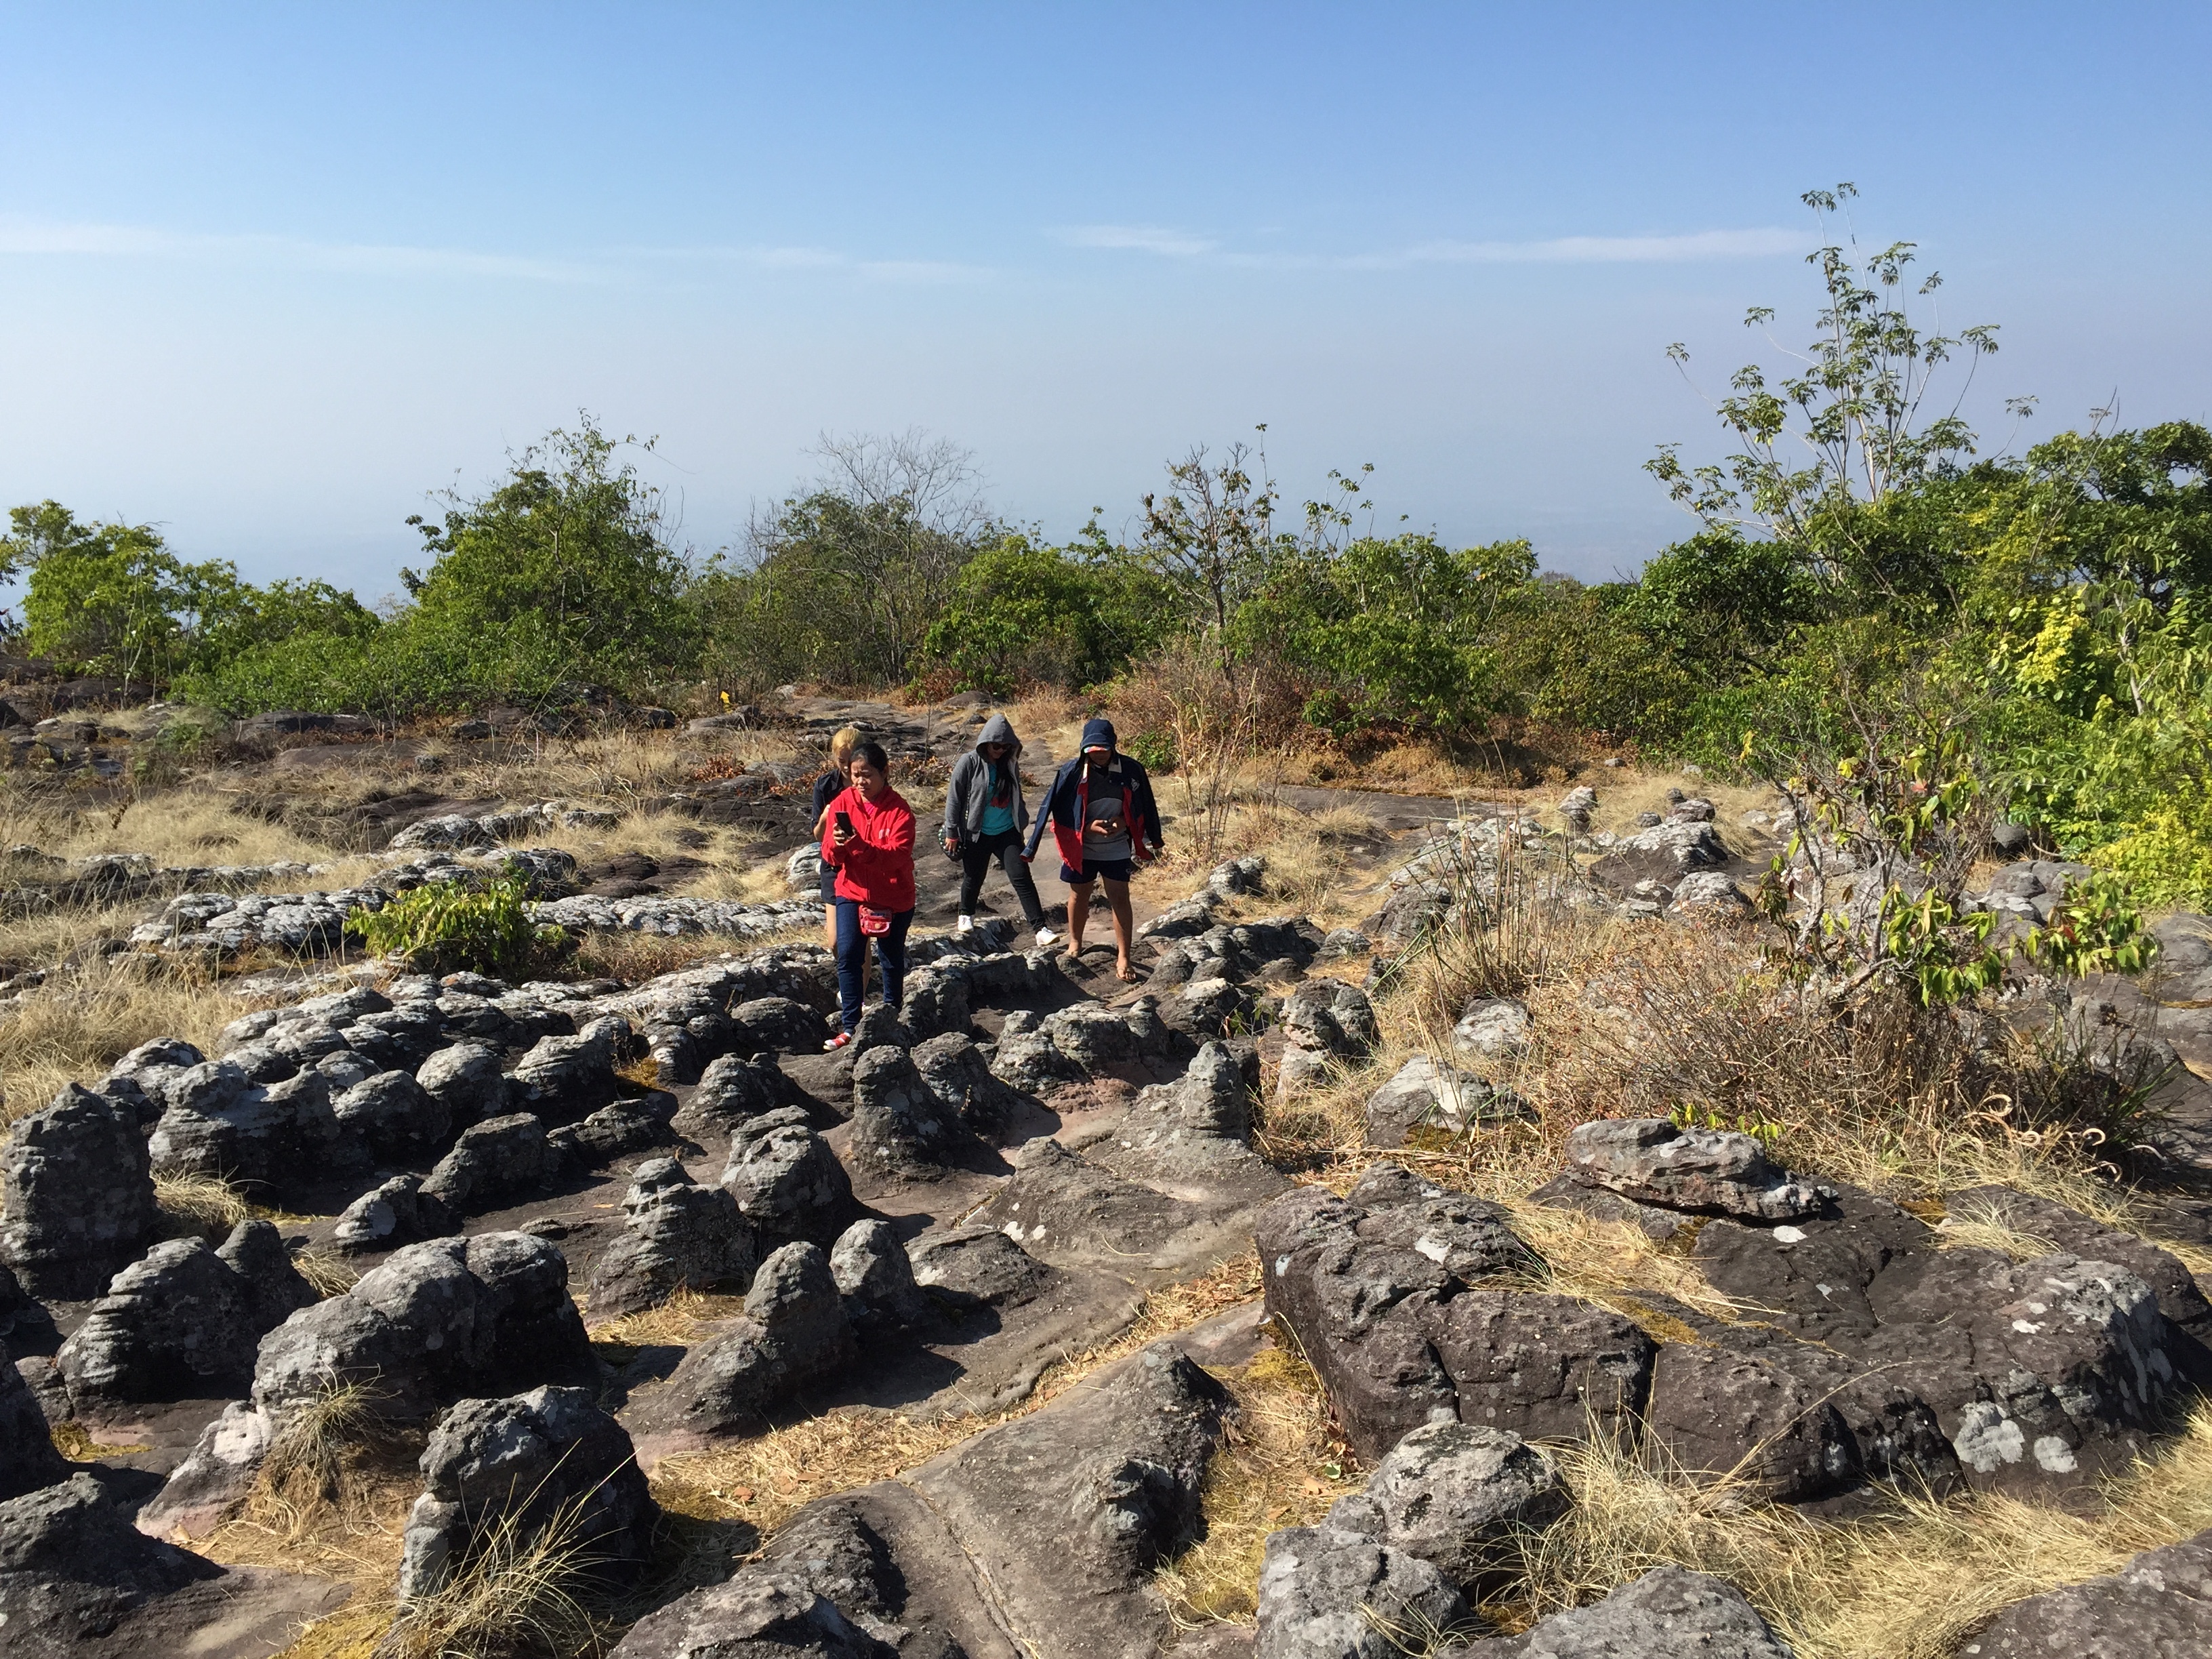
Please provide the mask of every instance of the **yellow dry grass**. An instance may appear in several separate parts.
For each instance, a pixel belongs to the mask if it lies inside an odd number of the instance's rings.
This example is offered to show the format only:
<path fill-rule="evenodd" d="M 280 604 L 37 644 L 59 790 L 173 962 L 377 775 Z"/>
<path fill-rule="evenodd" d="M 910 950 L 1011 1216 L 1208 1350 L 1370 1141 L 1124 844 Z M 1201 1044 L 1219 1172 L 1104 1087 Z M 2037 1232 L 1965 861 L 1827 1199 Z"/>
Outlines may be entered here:
<path fill-rule="evenodd" d="M 1484 1610 L 1508 1629 L 1521 1629 L 1545 1613 L 1586 1602 L 1657 1567 L 1673 1565 L 1711 1573 L 1736 1584 L 1804 1659 L 1947 1659 L 2002 1607 L 2026 1597 L 2116 1571 L 2136 1553 L 2191 1537 L 2212 1523 L 2212 1407 L 2204 1407 L 2159 1455 L 2102 1488 L 2095 1508 L 2082 1515 L 2005 1497 L 1977 1494 L 1943 1501 L 1903 1492 L 1888 1516 L 1846 1524 L 1826 1523 L 1686 1476 L 1645 1450 L 1632 1450 L 1603 1434 L 1550 1449 L 1576 1501 L 1562 1520 L 1520 1540 L 1522 1577 L 1514 1590 Z"/>
<path fill-rule="evenodd" d="M 145 1443 L 107 1443 L 98 1441 L 82 1424 L 73 1419 L 65 1419 L 51 1425 L 48 1436 L 58 1451 L 73 1462 L 88 1462 L 109 1457 L 144 1452 L 151 1449 Z"/>
<path fill-rule="evenodd" d="M 1237 1407 L 1222 1445 L 1209 1464 L 1200 1493 L 1203 1533 L 1158 1570 L 1155 1579 L 1177 1626 L 1188 1628 L 1208 1622 L 1250 1623 L 1256 1610 L 1257 1582 L 1267 1537 L 1279 1529 L 1316 1524 L 1338 1498 L 1360 1489 L 1364 1480 L 1336 1427 L 1319 1379 L 1296 1352 L 1271 1345 L 1245 1365 L 1216 1372 Z"/>
<path fill-rule="evenodd" d="M 587 1328 L 592 1343 L 604 1347 L 633 1350 L 663 1345 L 688 1346 L 702 1323 L 734 1316 L 743 1310 L 743 1296 L 708 1294 L 684 1288 L 657 1307 L 600 1322 Z"/>
<path fill-rule="evenodd" d="M 839 1411 L 708 1452 L 665 1459 L 652 1474 L 653 1493 L 665 1510 L 703 1519 L 744 1521 L 765 1543 L 810 1501 L 900 1474 L 994 1425 L 1027 1415 L 1081 1382 L 1101 1366 L 1253 1298 L 1261 1289 L 1256 1257 L 1245 1256 L 1185 1282 L 1149 1293 L 1128 1328 L 1090 1351 L 1066 1357 L 1047 1369 L 1026 1399 L 1000 1412 L 928 1419 L 868 1407 Z"/>
<path fill-rule="evenodd" d="M 319 861 L 334 856 L 331 848 L 283 825 L 237 811 L 238 794 L 210 784 L 193 783 L 114 805 L 89 806 L 27 793 L 15 785 L 0 786 L 0 846 L 28 843 L 58 857 L 77 859 L 118 853 L 143 853 L 159 867 Z"/>
<path fill-rule="evenodd" d="M 64 1083 L 95 1079 L 132 1048 L 155 1037 L 179 1036 L 210 1053 L 223 1026 L 254 1006 L 229 994 L 203 976 L 185 969 L 99 960 L 26 993 L 17 1005 L 0 1017 L 0 1085 L 9 1120 L 45 1106 Z"/>

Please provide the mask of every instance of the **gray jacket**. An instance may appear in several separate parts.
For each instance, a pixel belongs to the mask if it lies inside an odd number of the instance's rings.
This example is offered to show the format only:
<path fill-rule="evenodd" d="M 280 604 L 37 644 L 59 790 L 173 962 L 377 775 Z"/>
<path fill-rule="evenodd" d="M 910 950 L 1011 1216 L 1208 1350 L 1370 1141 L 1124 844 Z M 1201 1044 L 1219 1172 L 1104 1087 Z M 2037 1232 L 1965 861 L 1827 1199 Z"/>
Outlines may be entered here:
<path fill-rule="evenodd" d="M 1007 744 L 1010 750 L 1003 763 L 1012 770 L 1016 831 L 1026 828 L 1029 819 L 1019 767 L 1021 742 L 1004 714 L 994 714 L 978 732 L 977 747 L 963 755 L 954 764 L 948 781 L 943 835 L 959 834 L 964 840 L 976 840 L 981 837 L 983 819 L 991 793 L 991 765 L 979 752 L 982 743 Z"/>

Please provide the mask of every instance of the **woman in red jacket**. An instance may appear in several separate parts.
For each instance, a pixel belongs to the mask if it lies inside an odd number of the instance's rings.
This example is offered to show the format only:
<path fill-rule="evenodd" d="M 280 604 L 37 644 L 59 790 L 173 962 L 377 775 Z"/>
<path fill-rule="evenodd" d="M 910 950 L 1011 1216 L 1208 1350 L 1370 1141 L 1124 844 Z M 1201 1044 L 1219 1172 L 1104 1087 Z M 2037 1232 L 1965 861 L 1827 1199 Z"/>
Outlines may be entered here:
<path fill-rule="evenodd" d="M 884 1002 L 895 1011 L 902 1006 L 907 938 L 915 904 L 915 817 L 908 805 L 888 781 L 888 756 L 878 744 L 866 741 L 854 749 L 850 768 L 851 785 L 830 801 L 821 850 L 823 863 L 836 870 L 836 948 L 841 1000 L 841 1033 L 824 1045 L 826 1050 L 848 1045 L 862 1015 L 867 944 L 872 939 L 881 963 Z"/>

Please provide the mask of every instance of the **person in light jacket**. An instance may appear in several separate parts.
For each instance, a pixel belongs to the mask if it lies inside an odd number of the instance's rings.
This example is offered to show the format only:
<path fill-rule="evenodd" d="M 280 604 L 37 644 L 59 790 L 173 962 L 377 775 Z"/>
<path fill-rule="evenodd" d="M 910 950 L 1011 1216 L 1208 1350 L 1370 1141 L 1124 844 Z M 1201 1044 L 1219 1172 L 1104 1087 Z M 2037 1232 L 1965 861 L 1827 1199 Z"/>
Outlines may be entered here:
<path fill-rule="evenodd" d="M 1004 714 L 995 714 L 983 725 L 974 749 L 955 763 L 948 783 L 942 835 L 947 854 L 959 860 L 963 871 L 956 932 L 969 933 L 990 864 L 997 859 L 1039 946 L 1049 946 L 1057 937 L 1048 927 L 1020 845 L 1030 820 L 1018 764 L 1023 743 Z"/>
<path fill-rule="evenodd" d="M 907 935 L 913 919 L 916 894 L 914 858 L 915 822 L 912 810 L 888 780 L 888 756 L 878 744 L 864 741 L 853 753 L 850 785 L 830 802 L 821 852 L 824 863 L 835 868 L 836 960 L 841 999 L 841 1032 L 823 1046 L 830 1050 L 848 1045 L 862 1015 L 867 945 L 872 939 L 880 962 L 884 1004 L 896 1012 L 902 1005 Z"/>
<path fill-rule="evenodd" d="M 1024 857 L 1032 859 L 1048 822 L 1062 860 L 1061 878 L 1070 889 L 1067 953 L 1073 958 L 1079 954 L 1096 882 L 1102 883 L 1111 914 L 1117 952 L 1116 976 L 1127 983 L 1137 978 L 1131 959 L 1133 926 L 1128 886 L 1137 866 L 1148 861 L 1164 846 L 1162 823 L 1148 775 L 1139 762 L 1117 752 L 1115 728 L 1104 718 L 1093 718 L 1084 726 L 1079 753 L 1057 773 L 1029 836 Z"/>

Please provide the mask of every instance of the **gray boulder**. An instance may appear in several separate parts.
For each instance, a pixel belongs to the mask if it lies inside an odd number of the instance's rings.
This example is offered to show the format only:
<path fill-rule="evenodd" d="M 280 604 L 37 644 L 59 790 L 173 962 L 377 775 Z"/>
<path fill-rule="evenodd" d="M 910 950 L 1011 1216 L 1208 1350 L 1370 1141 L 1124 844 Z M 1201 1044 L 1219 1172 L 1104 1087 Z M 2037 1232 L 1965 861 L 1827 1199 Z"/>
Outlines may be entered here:
<path fill-rule="evenodd" d="M 750 1054 L 767 1051 L 801 1054 L 818 1051 L 830 1030 L 822 1015 L 799 1001 L 785 996 L 768 996 L 741 1002 L 728 1012 L 737 1034 L 736 1048 Z"/>
<path fill-rule="evenodd" d="M 1533 1025 L 1527 1006 L 1516 999 L 1506 997 L 1475 997 L 1466 1003 L 1450 1036 L 1451 1047 L 1458 1052 L 1480 1060 L 1517 1059 L 1528 1054 Z"/>
<path fill-rule="evenodd" d="M 1171 1644 L 1171 1630 L 1152 1583 L 1158 1567 L 1199 1527 L 1200 1488 L 1209 1462 L 1224 1436 L 1230 1401 L 1223 1387 L 1172 1342 L 1161 1342 L 1101 1371 L 1045 1409 L 994 1428 L 904 1477 L 951 1530 L 1005 1606 L 1020 1608 L 1034 1649 L 1062 1656 L 1156 1654 Z M 1008 1516 L 1052 1516 L 1048 1529 L 1007 1526 Z M 1042 1637 L 1047 1621 L 1060 1637 Z"/>
<path fill-rule="evenodd" d="M 857 1328 L 866 1334 L 890 1334 L 915 1324 L 927 1316 L 929 1305 L 917 1285 L 908 1255 L 888 1222 L 872 1219 L 858 1221 L 840 1236 L 830 1255 L 830 1267 Z"/>
<path fill-rule="evenodd" d="M 804 1241 L 828 1248 L 851 1222 L 856 1211 L 850 1180 L 838 1157 L 809 1126 L 804 1109 L 786 1107 L 742 1124 L 732 1133 L 728 1157 L 719 1183 L 736 1201 L 740 1213 L 766 1244 Z"/>
<path fill-rule="evenodd" d="M 1332 1061 L 1355 1063 L 1365 1058 L 1381 1040 L 1372 1006 L 1364 991 L 1342 981 L 1318 977 L 1299 984 L 1285 1000 L 1280 1019 L 1288 1042 L 1279 1070 L 1279 1092 L 1287 1095 L 1322 1076 Z"/>
<path fill-rule="evenodd" d="M 378 1414 L 398 1420 L 423 1415 L 440 1403 L 467 1395 L 487 1395 L 548 1381 L 592 1381 L 598 1367 L 568 1288 L 567 1261 L 552 1244 L 526 1234 L 494 1231 L 466 1239 L 441 1239 L 404 1248 L 368 1273 L 349 1291 L 303 1310 L 264 1338 L 255 1362 L 252 1395 L 257 1408 L 280 1425 L 339 1383 L 372 1382 Z"/>
<path fill-rule="evenodd" d="M 365 1253 L 386 1250 L 454 1232 L 458 1227 L 450 1212 L 434 1194 L 422 1194 L 421 1179 L 410 1175 L 395 1176 L 353 1200 L 338 1217 L 332 1233 L 332 1244 L 344 1253 Z"/>
<path fill-rule="evenodd" d="M 1425 1559 L 1390 1547 L 1375 1537 L 1327 1526 L 1281 1529 L 1267 1538 L 1258 1587 L 1256 1648 L 1258 1659 L 1397 1659 L 1466 1632 L 1470 1616 L 1463 1596 Z"/>
<path fill-rule="evenodd" d="M 1473 1595 L 1512 1569 L 1512 1546 L 1518 1536 L 1547 1525 L 1565 1510 L 1568 1497 L 1552 1462 L 1512 1431 L 1454 1422 L 1426 1425 L 1412 1430 L 1375 1468 L 1363 1492 L 1339 1500 L 1328 1515 L 1328 1526 L 1366 1535 L 1434 1565 L 1447 1583 Z"/>
<path fill-rule="evenodd" d="M 1656 1570 L 1588 1606 L 1548 1615 L 1521 1636 L 1477 1641 L 1452 1651 L 1466 1659 L 1795 1659 L 1795 1654 L 1731 1584 L 1710 1576 L 1671 1567 Z"/>
<path fill-rule="evenodd" d="M 957 1032 L 947 1032 L 916 1044 L 911 1051 L 912 1061 L 923 1083 L 943 1109 L 953 1114 L 974 1134 L 992 1139 L 1004 1133 L 1019 1096 L 991 1073 L 988 1061 L 970 1039 Z"/>
<path fill-rule="evenodd" d="M 808 1385 L 841 1370 L 858 1356 L 853 1328 L 827 1258 L 818 1247 L 803 1243 L 784 1245 L 763 1261 L 746 1297 L 744 1314 L 690 1347 L 666 1383 L 640 1402 L 635 1418 L 647 1432 L 690 1437 L 758 1431 L 769 1410 L 787 1401 Z"/>
<path fill-rule="evenodd" d="M 153 1168 L 159 1172 L 222 1178 L 282 1192 L 320 1179 L 354 1163 L 360 1154 L 343 1139 L 325 1075 L 312 1068 L 264 1085 L 249 1084 L 236 1066 L 227 1060 L 188 1069 L 164 1091 L 169 1103 L 148 1144 Z"/>
<path fill-rule="evenodd" d="M 611 1653 L 611 1659 L 894 1659 L 899 1650 L 856 1626 L 829 1599 L 815 1591 L 803 1571 L 748 1567 L 719 1585 L 688 1594 L 641 1619 Z"/>
<path fill-rule="evenodd" d="M 1458 1420 L 1534 1437 L 1582 1435 L 1589 1419 L 1626 1424 L 1640 1411 L 1650 1387 L 1652 1343 L 1626 1319 L 1569 1297 L 1478 1288 L 1496 1275 L 1528 1271 L 1535 1261 L 1495 1206 L 1428 1188 L 1395 1170 L 1370 1176 L 1348 1200 L 1310 1187 L 1286 1193 L 1261 1212 L 1255 1226 L 1268 1311 L 1294 1331 L 1360 1456 L 1377 1461 L 1422 1423 Z"/>
<path fill-rule="evenodd" d="M 1565 1152 L 1566 1174 L 1587 1187 L 1601 1187 L 1638 1201 L 1680 1209 L 1707 1211 L 1766 1221 L 1788 1221 L 1814 1213 L 1835 1195 L 1835 1191 L 1792 1176 L 1771 1161 L 1755 1138 L 1731 1132 L 1681 1127 L 1667 1120 L 1602 1120 L 1583 1125 L 1569 1134 Z"/>
<path fill-rule="evenodd" d="M 193 1584 L 222 1578 L 224 1571 L 212 1562 L 143 1534 L 111 1503 L 93 1475 L 82 1473 L 0 1502 L 0 1626 L 10 1659 L 58 1659 L 89 1651 L 132 1613 Z M 166 1633 L 181 1652 L 191 1632 L 173 1627 Z"/>
<path fill-rule="evenodd" d="M 54 1363 L 80 1409 L 95 1402 L 155 1401 L 240 1394 L 251 1376 L 252 1346 L 260 1335 L 249 1315 L 244 1283 L 205 1242 L 194 1238 L 167 1241 L 117 1275 L 83 1323 L 61 1345 Z"/>
<path fill-rule="evenodd" d="M 80 1299 L 98 1295 L 114 1274 L 138 1257 L 159 1224 L 148 1151 L 135 1113 L 79 1085 L 70 1085 L 44 1110 L 25 1116 L 14 1126 L 0 1154 L 0 1255 L 30 1294 L 45 1298 Z"/>
<path fill-rule="evenodd" d="M 2070 1585 L 2013 1604 L 1970 1640 L 1960 1652 L 1981 1659 L 2194 1659 L 2212 1651 L 2212 1530 L 2188 1540 L 2138 1555 L 2118 1573 Z"/>
<path fill-rule="evenodd" d="M 603 1036 L 550 1036 L 541 1038 L 517 1064 L 511 1078 L 509 1097 L 516 1109 L 529 1112 L 548 1125 L 571 1123 L 612 1101 L 618 1088 L 611 1043 Z"/>
<path fill-rule="evenodd" d="M 456 1143 L 420 1185 L 419 1196 L 434 1199 L 453 1216 L 484 1212 L 540 1188 L 559 1172 L 561 1160 L 549 1143 L 544 1124 L 532 1114 L 521 1113 L 484 1121 L 464 1130 Z"/>
<path fill-rule="evenodd" d="M 1818 1499 L 1856 1484 L 1862 1475 L 1856 1443 L 1828 1390 L 1754 1354 L 1672 1342 L 1657 1349 L 1645 1420 L 1674 1466 L 1696 1478 L 1736 1480 L 1773 1502 L 1796 1503 Z"/>
<path fill-rule="evenodd" d="M 345 1089 L 332 1100 L 332 1109 L 343 1132 L 363 1144 L 379 1160 L 400 1161 L 443 1143 L 450 1129 L 451 1115 L 447 1107 L 422 1087 L 416 1078 L 404 1070 L 388 1070 L 371 1075 Z"/>
<path fill-rule="evenodd" d="M 750 1285 L 758 1257 L 754 1233 L 727 1191 L 692 1182 L 675 1158 L 654 1158 L 638 1166 L 624 1201 L 624 1229 L 600 1255 L 589 1288 L 589 1304 L 595 1317 L 628 1314 L 660 1304 L 681 1289 L 740 1293 Z"/>
<path fill-rule="evenodd" d="M 949 963 L 941 963 L 918 969 L 906 981 L 900 1015 L 918 1042 L 948 1035 L 964 1035 L 970 1027 L 971 1015 L 967 977 Z"/>
<path fill-rule="evenodd" d="M 416 1073 L 416 1080 L 428 1096 L 445 1108 L 451 1127 L 462 1127 L 507 1113 L 507 1087 L 499 1048 L 485 1042 L 465 1041 L 438 1049 L 422 1061 Z"/>
<path fill-rule="evenodd" d="M 419 1462 L 425 1486 L 407 1521 L 398 1587 L 403 1601 L 432 1593 L 481 1554 L 490 1537 L 528 1540 L 559 1516 L 589 1563 L 585 1577 L 604 1592 L 629 1583 L 648 1557 L 658 1510 L 635 1462 L 630 1436 L 582 1389 L 548 1386 L 509 1398 L 462 1400 L 441 1420 Z"/>
<path fill-rule="evenodd" d="M 285 1321 L 292 1313 L 319 1300 L 314 1289 L 296 1268 L 276 1227 L 268 1220 L 250 1218 L 238 1223 L 216 1255 L 238 1277 L 244 1297 L 247 1320 L 256 1339 Z"/>
<path fill-rule="evenodd" d="M 676 1137 L 670 1123 L 677 1108 L 673 1096 L 658 1091 L 641 1099 L 619 1100 L 591 1114 L 579 1122 L 564 1125 L 548 1132 L 549 1149 L 557 1160 L 574 1169 L 598 1169 L 630 1153 L 670 1144 Z"/>
<path fill-rule="evenodd" d="M 1753 911 L 1750 902 L 1733 881 L 1722 872 L 1707 871 L 1683 874 L 1674 888 L 1666 914 L 1680 921 L 1727 921 L 1748 917 Z"/>
<path fill-rule="evenodd" d="M 0 1500 L 64 1480 L 70 1470 L 52 1441 L 49 1425 L 37 1399 L 14 1364 L 0 1361 Z"/>
<path fill-rule="evenodd" d="M 908 1048 L 888 1044 L 861 1054 L 853 1068 L 854 1107 L 850 1121 L 849 1153 L 856 1170 L 879 1178 L 932 1181 L 941 1177 L 973 1139 L 957 1111 L 948 1107 L 922 1079 Z"/>
<path fill-rule="evenodd" d="M 690 1133 L 724 1136 L 744 1121 L 784 1107 L 797 1105 L 793 1087 L 775 1064 L 772 1054 L 757 1054 L 748 1057 L 726 1054 L 707 1066 L 692 1095 L 677 1117 L 677 1125 Z"/>
<path fill-rule="evenodd" d="M 1407 1136 L 1419 1128 L 1456 1135 L 1482 1125 L 1525 1118 L 1533 1114 L 1528 1103 L 1511 1091 L 1497 1089 L 1485 1078 L 1439 1063 L 1428 1054 L 1409 1058 L 1395 1075 L 1370 1096 L 1364 1113 L 1369 1145 L 1390 1149 L 1406 1145 Z"/>
<path fill-rule="evenodd" d="M 917 1285 L 961 1307 L 978 1305 L 997 1308 L 1016 1308 L 1035 1300 L 1054 1284 L 1055 1273 L 996 1228 L 977 1227 L 923 1234 L 908 1249 L 910 1269 Z"/>

